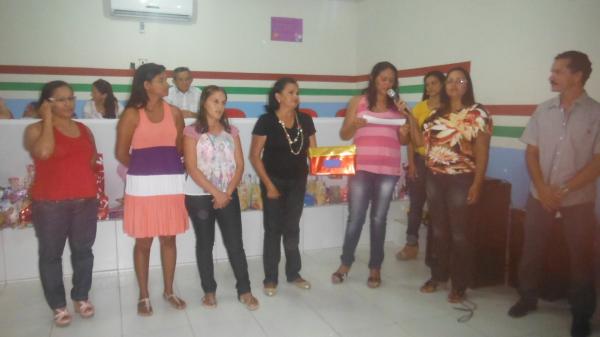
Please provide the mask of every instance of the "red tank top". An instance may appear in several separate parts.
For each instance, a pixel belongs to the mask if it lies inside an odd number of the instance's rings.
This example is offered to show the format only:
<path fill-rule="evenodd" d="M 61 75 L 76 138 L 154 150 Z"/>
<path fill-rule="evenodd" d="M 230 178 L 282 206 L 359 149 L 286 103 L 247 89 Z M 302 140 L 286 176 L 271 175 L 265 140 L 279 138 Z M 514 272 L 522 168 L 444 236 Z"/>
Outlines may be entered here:
<path fill-rule="evenodd" d="M 35 174 L 34 181 L 31 188 L 31 195 L 33 200 L 50 200 L 54 201 L 83 198 L 96 197 L 96 177 L 91 165 L 91 161 L 95 151 L 88 131 L 84 125 L 78 122 L 75 122 L 79 129 L 80 133 L 79 137 L 68 137 L 55 128 L 53 129 L 55 141 L 54 153 L 48 159 L 44 160 L 34 159 L 35 169 Z"/>

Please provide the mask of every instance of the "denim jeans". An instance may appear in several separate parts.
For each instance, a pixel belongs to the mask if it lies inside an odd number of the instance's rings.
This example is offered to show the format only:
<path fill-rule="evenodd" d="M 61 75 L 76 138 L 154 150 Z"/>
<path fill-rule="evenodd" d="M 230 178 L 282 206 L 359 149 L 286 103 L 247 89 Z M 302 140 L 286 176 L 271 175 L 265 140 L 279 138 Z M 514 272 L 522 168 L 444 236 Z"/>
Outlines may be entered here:
<path fill-rule="evenodd" d="M 464 290 L 469 286 L 473 254 L 473 248 L 467 236 L 468 222 L 468 208 L 467 201 L 468 191 L 473 182 L 474 174 L 459 174 L 455 175 L 441 174 L 433 174 L 429 170 L 426 179 L 426 189 L 433 233 L 433 244 L 431 264 L 432 280 L 440 282 L 445 282 L 450 278 L 452 282 L 452 287 L 457 290 Z"/>
<path fill-rule="evenodd" d="M 350 267 L 353 263 L 355 259 L 355 252 L 366 217 L 367 209 L 371 203 L 370 220 L 370 252 L 369 269 L 379 269 L 384 259 L 384 251 L 383 247 L 385 239 L 387 215 L 395 186 L 400 176 L 379 174 L 363 171 L 359 171 L 354 176 L 349 177 L 348 188 L 348 198 L 349 212 L 343 246 L 343 251 L 341 257 L 341 263 L 346 266 Z"/>
<path fill-rule="evenodd" d="M 414 178 L 407 178 L 407 184 L 410 203 L 406 236 L 406 243 L 409 245 L 417 245 L 419 236 L 419 227 L 421 223 L 423 214 L 423 209 L 427 196 L 426 194 L 425 181 L 427 171 L 425 163 L 424 157 L 416 153 L 415 152 L 414 157 L 415 172 L 417 176 Z"/>
<path fill-rule="evenodd" d="M 88 198 L 60 201 L 32 201 L 32 218 L 38 243 L 39 269 L 41 282 L 46 300 L 52 310 L 66 306 L 65 290 L 63 280 L 62 257 L 67 237 L 71 253 L 71 260 L 73 272 L 72 282 L 71 299 L 78 301 L 87 300 L 92 282 L 92 274 L 94 257 L 92 249 L 96 236 L 97 222 L 97 211 L 98 203 L 96 198 Z"/>
<path fill-rule="evenodd" d="M 217 284 L 214 278 L 213 251 L 215 236 L 215 219 L 218 223 L 225 248 L 236 279 L 236 287 L 238 295 L 250 292 L 250 285 L 246 255 L 243 247 L 241 213 L 237 190 L 231 195 L 232 199 L 224 209 L 213 209 L 212 195 L 195 196 L 185 195 L 186 208 L 191 219 L 196 237 L 196 255 L 197 265 L 201 279 L 202 288 L 205 293 L 216 293 Z"/>
<path fill-rule="evenodd" d="M 572 315 L 589 319 L 595 310 L 595 293 L 593 285 L 593 240 L 595 232 L 595 224 L 594 203 L 583 204 L 560 208 L 559 210 L 562 216 L 564 232 L 569 252 L 570 272 L 570 278 L 569 301 L 571 305 Z M 555 212 L 546 211 L 539 201 L 530 195 L 526 207 L 526 216 L 524 224 L 524 244 L 519 269 L 519 292 L 522 299 L 531 302 L 537 302 L 537 290 L 544 262 L 548 238 L 548 228 L 552 221 L 555 221 Z"/>
<path fill-rule="evenodd" d="M 274 177 L 269 177 L 278 190 L 281 195 L 278 199 L 268 199 L 266 188 L 261 182 L 261 192 L 263 203 L 263 216 L 264 234 L 263 257 L 263 264 L 265 275 L 264 283 L 278 283 L 278 268 L 281 255 L 280 249 L 282 237 L 286 260 L 285 269 L 287 281 L 291 282 L 300 277 L 301 261 L 299 246 L 300 231 L 299 224 L 304 204 L 304 199 L 306 187 L 306 178 L 300 179 L 281 179 Z"/>

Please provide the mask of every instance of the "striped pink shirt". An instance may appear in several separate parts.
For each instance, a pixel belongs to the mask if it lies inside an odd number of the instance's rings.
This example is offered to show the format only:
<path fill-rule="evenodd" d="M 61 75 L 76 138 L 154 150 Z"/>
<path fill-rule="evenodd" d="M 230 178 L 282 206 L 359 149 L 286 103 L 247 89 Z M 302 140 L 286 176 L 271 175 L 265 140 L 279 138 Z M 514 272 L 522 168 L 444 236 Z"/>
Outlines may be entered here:
<path fill-rule="evenodd" d="M 367 171 L 372 173 L 399 176 L 402 174 L 400 145 L 398 133 L 398 126 L 369 124 L 357 130 L 354 137 L 354 143 L 357 149 L 356 158 L 356 171 Z M 402 114 L 396 111 L 390 110 L 383 112 L 373 112 L 369 110 L 366 96 L 362 96 L 359 102 L 357 112 L 357 117 L 361 117 L 368 115 L 384 119 L 396 119 L 403 118 Z"/>

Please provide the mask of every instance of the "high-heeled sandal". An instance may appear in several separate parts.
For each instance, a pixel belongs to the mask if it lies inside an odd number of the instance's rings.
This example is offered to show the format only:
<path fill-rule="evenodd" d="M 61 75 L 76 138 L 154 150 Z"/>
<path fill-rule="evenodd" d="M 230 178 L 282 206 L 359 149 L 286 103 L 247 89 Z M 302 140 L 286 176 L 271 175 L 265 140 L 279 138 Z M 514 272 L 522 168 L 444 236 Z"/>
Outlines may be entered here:
<path fill-rule="evenodd" d="M 436 281 L 432 279 L 426 281 L 422 287 L 420 289 L 421 292 L 424 293 L 432 293 L 436 291 L 439 285 L 440 284 Z"/>
<path fill-rule="evenodd" d="M 297 288 L 307 290 L 311 288 L 311 283 L 301 277 L 299 277 L 292 282 Z"/>
<path fill-rule="evenodd" d="M 265 285 L 264 283 L 263 290 L 264 294 L 270 297 L 272 297 L 276 295 L 277 291 L 277 284 L 273 283 L 266 283 Z"/>
<path fill-rule="evenodd" d="M 54 322 L 57 327 L 64 327 L 68 326 L 71 322 L 72 321 L 72 317 L 68 311 L 66 307 L 64 308 L 55 309 L 53 310 L 54 314 Z"/>
<path fill-rule="evenodd" d="M 215 294 L 213 293 L 206 293 L 202 298 L 201 300 L 202 306 L 209 309 L 213 309 L 217 307 L 217 303 Z"/>
<path fill-rule="evenodd" d="M 84 300 L 82 301 L 73 301 L 74 309 L 75 312 L 79 314 L 82 318 L 89 318 L 95 315 L 95 309 L 92 303 L 88 300 Z"/>
<path fill-rule="evenodd" d="M 186 308 L 186 302 L 172 293 L 170 294 L 163 293 L 163 298 L 174 308 L 178 310 L 182 310 Z"/>
<path fill-rule="evenodd" d="M 243 294 L 239 296 L 239 301 L 246 306 L 246 307 L 249 311 L 253 311 L 258 309 L 259 307 L 259 301 L 249 292 L 250 293 Z"/>
<path fill-rule="evenodd" d="M 137 311 L 138 315 L 143 316 L 149 316 L 153 315 L 153 311 L 149 298 L 142 298 L 144 299 L 140 299 L 137 305 Z"/>
<path fill-rule="evenodd" d="M 368 277 L 367 284 L 368 287 L 372 289 L 379 288 L 381 285 L 381 277 L 379 276 L 375 277 Z"/>
<path fill-rule="evenodd" d="M 344 282 L 348 275 L 348 272 L 343 273 L 336 271 L 331 276 L 331 282 L 334 284 L 339 284 Z"/>

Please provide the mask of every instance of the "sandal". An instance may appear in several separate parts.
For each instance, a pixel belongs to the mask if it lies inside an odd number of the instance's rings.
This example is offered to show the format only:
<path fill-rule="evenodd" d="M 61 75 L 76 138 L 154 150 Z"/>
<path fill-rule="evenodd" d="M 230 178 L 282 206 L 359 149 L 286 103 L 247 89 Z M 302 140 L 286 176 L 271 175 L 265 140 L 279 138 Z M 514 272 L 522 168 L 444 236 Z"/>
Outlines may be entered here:
<path fill-rule="evenodd" d="M 65 327 L 69 325 L 71 323 L 72 317 L 68 311 L 66 307 L 62 308 L 56 309 L 54 309 L 54 322 L 57 327 Z"/>
<path fill-rule="evenodd" d="M 74 308 L 75 312 L 79 314 L 82 318 L 89 318 L 95 315 L 95 309 L 92 303 L 88 300 L 84 300 L 82 301 L 73 301 Z"/>
<path fill-rule="evenodd" d="M 215 295 L 215 293 L 207 293 L 201 298 L 202 306 L 204 306 L 206 308 L 212 309 L 217 307 L 217 303 Z"/>
<path fill-rule="evenodd" d="M 263 291 L 267 296 L 271 297 L 275 296 L 277 292 L 277 284 L 273 283 L 267 283 L 265 284 L 264 285 Z"/>
<path fill-rule="evenodd" d="M 239 296 L 239 301 L 246 306 L 246 307 L 249 311 L 253 311 L 258 309 L 259 307 L 259 301 L 249 292 Z"/>
<path fill-rule="evenodd" d="M 459 303 L 463 302 L 466 298 L 466 290 L 452 289 L 449 294 L 448 297 L 448 302 L 451 303 Z"/>
<path fill-rule="evenodd" d="M 343 273 L 336 271 L 331 276 L 331 282 L 334 284 L 338 284 L 343 283 L 346 278 L 347 278 L 348 274 L 347 272 Z"/>
<path fill-rule="evenodd" d="M 174 308 L 178 310 L 182 310 L 186 308 L 186 302 L 179 298 L 175 295 L 173 293 L 169 294 L 163 293 L 163 298 Z"/>
<path fill-rule="evenodd" d="M 372 289 L 379 288 L 381 285 L 381 280 L 380 276 L 376 276 L 378 277 L 368 277 L 367 284 L 368 287 Z"/>
<path fill-rule="evenodd" d="M 367 286 L 372 289 L 379 288 L 381 285 L 381 276 L 380 269 L 376 268 L 373 268 L 370 270 L 370 274 L 367 280 Z"/>
<path fill-rule="evenodd" d="M 140 299 L 137 305 L 137 311 L 138 315 L 143 316 L 151 316 L 153 313 L 153 311 L 149 298 L 142 298 L 144 299 Z"/>
<path fill-rule="evenodd" d="M 293 281 L 293 284 L 298 288 L 307 290 L 311 288 L 311 283 L 301 277 L 299 277 Z"/>
<path fill-rule="evenodd" d="M 424 285 L 420 288 L 420 291 L 423 293 L 431 293 L 436 292 L 439 284 L 436 280 L 431 279 L 427 281 L 426 281 Z"/>

